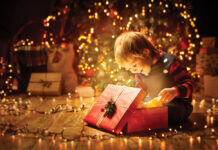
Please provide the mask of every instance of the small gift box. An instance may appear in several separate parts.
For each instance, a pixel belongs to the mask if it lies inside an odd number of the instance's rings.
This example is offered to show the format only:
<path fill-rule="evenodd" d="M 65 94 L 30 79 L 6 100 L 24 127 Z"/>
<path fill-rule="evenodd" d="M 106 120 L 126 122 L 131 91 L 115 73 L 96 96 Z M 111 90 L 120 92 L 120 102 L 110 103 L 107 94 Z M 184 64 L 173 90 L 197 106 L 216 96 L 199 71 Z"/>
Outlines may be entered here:
<path fill-rule="evenodd" d="M 28 85 L 27 92 L 29 92 L 33 95 L 60 95 L 62 91 L 62 74 L 60 73 L 32 73 L 31 76 L 30 80 Z"/>
<path fill-rule="evenodd" d="M 93 97 L 95 94 L 94 89 L 92 87 L 88 86 L 77 86 L 75 92 L 78 93 L 79 96 L 82 97 Z"/>
<path fill-rule="evenodd" d="M 200 74 L 202 76 L 207 74 L 211 75 L 216 74 L 218 66 L 218 48 L 213 50 L 214 51 L 212 51 L 207 48 L 208 49 L 204 48 L 201 48 L 200 51 L 200 53 L 196 55 L 196 73 Z"/>
<path fill-rule="evenodd" d="M 135 109 L 141 100 L 145 97 L 146 93 L 142 89 L 138 88 L 128 87 L 124 86 L 120 86 L 109 84 L 105 89 L 100 96 L 98 100 L 93 106 L 89 112 L 84 119 L 85 122 L 92 125 L 117 134 L 120 134 L 123 128 L 127 123 L 128 120 Z"/>
<path fill-rule="evenodd" d="M 149 108 L 135 109 L 136 110 L 132 113 L 131 117 L 129 117 L 125 132 L 128 133 L 132 133 L 137 132 L 146 131 L 150 129 L 168 128 L 168 107 L 166 106 L 162 106 L 160 107 L 153 107 Z"/>

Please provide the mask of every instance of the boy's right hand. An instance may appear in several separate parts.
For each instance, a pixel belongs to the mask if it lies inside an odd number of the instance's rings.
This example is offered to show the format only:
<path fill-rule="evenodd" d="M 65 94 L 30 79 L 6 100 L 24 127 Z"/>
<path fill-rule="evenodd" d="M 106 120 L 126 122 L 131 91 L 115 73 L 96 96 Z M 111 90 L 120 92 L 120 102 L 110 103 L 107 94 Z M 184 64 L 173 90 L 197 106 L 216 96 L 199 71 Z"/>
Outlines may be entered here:
<path fill-rule="evenodd" d="M 174 87 L 170 88 L 166 88 L 162 90 L 159 94 L 159 96 L 161 96 L 160 102 L 161 101 L 163 103 L 168 103 L 173 100 L 177 95 L 178 97 L 177 89 Z"/>

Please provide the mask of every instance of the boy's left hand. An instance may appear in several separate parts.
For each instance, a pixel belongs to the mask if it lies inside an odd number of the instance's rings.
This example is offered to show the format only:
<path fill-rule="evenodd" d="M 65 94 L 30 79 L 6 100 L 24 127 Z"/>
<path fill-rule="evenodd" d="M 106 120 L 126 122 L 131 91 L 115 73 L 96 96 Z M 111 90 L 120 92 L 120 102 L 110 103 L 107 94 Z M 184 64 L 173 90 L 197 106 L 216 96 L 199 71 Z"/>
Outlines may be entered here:
<path fill-rule="evenodd" d="M 167 103 L 171 101 L 178 95 L 177 91 L 178 90 L 174 87 L 170 88 L 166 88 L 162 90 L 159 94 L 160 97 L 161 95 L 160 101 L 163 103 Z"/>

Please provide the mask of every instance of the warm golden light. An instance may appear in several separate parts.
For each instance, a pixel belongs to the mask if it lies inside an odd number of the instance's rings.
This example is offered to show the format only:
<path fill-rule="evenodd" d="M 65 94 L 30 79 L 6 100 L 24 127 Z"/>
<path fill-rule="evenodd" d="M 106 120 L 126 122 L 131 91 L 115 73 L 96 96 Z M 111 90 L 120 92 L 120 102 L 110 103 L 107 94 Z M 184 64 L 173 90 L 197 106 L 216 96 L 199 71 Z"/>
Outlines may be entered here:
<path fill-rule="evenodd" d="M 189 139 L 190 147 L 192 147 L 193 143 L 193 137 L 190 137 Z"/>
<path fill-rule="evenodd" d="M 165 141 L 161 141 L 161 150 L 166 150 L 166 142 Z"/>

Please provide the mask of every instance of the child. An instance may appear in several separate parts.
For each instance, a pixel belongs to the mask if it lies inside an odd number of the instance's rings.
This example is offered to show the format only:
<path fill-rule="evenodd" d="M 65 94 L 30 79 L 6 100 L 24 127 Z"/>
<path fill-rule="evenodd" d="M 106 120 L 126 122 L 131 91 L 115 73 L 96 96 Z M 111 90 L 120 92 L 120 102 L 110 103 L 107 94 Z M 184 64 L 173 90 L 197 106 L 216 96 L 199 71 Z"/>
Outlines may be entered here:
<path fill-rule="evenodd" d="M 158 96 L 162 97 L 160 100 L 164 105 L 168 106 L 168 121 L 169 125 L 178 124 L 184 122 L 192 112 L 193 108 L 191 104 L 192 100 L 193 86 L 191 78 L 186 70 L 185 66 L 183 66 L 177 57 L 171 54 L 156 49 L 146 38 L 142 33 L 138 32 L 125 32 L 116 39 L 114 49 L 116 62 L 122 67 L 124 67 L 129 70 L 133 73 L 135 73 L 136 82 L 136 86 L 144 89 L 148 94 L 146 99 L 151 99 Z"/>

